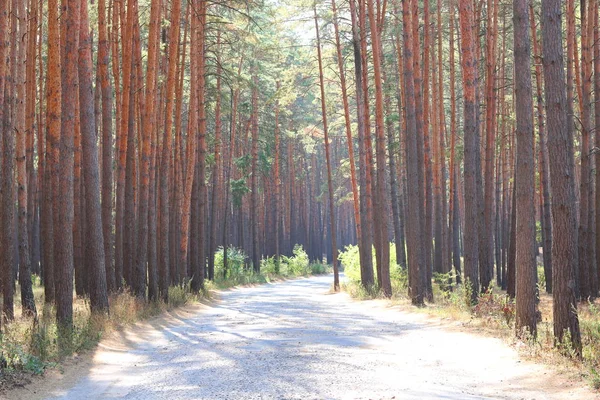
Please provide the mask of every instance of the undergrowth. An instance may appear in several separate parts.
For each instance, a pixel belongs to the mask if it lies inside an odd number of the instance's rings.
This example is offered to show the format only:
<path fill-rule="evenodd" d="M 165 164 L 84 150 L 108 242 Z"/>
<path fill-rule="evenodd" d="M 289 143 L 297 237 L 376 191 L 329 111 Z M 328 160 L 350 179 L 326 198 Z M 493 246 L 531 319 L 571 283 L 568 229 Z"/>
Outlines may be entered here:
<path fill-rule="evenodd" d="M 43 289 L 39 284 L 39 280 L 34 279 L 34 292 L 38 314 L 37 318 L 20 316 L 18 310 L 15 319 L 5 324 L 0 335 L 0 371 L 3 377 L 16 372 L 26 372 L 40 375 L 46 368 L 56 366 L 61 359 L 71 354 L 94 348 L 105 334 L 159 314 L 163 312 L 186 304 L 207 296 L 207 292 L 192 294 L 186 286 L 174 286 L 170 288 L 168 302 L 146 302 L 132 295 L 126 290 L 109 296 L 110 314 L 91 314 L 88 298 L 76 298 L 74 302 L 73 327 L 68 348 L 59 348 L 59 335 L 56 323 L 56 313 L 54 307 L 43 303 Z M 19 304 L 17 297 L 15 304 Z"/>

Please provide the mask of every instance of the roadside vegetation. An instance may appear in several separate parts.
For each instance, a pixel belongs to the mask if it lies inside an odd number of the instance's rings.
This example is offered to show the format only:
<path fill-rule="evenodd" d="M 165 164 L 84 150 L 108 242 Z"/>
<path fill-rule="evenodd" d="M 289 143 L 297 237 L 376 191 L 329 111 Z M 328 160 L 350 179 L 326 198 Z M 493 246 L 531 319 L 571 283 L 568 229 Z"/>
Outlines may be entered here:
<path fill-rule="evenodd" d="M 506 292 L 493 283 L 485 293 L 479 294 L 475 303 L 471 302 L 472 292 L 470 285 L 456 284 L 456 271 L 445 274 L 433 273 L 434 302 L 427 302 L 425 307 L 412 307 L 411 311 L 422 312 L 442 319 L 460 321 L 462 327 L 473 329 L 507 340 L 516 346 L 523 355 L 548 363 L 575 374 L 586 380 L 596 389 L 600 389 L 600 304 L 596 301 L 581 302 L 578 308 L 582 342 L 582 353 L 580 358 L 569 341 L 555 347 L 553 331 L 552 310 L 552 295 L 546 293 L 543 266 L 538 264 L 538 330 L 536 339 L 527 333 L 515 337 L 515 302 Z M 384 295 L 375 284 L 370 290 L 365 289 L 360 280 L 360 260 L 357 246 L 348 246 L 339 256 L 346 279 L 342 284 L 342 290 L 346 292 L 353 298 L 360 300 L 383 299 Z M 395 305 L 410 306 L 408 294 L 408 271 L 397 264 L 394 258 L 395 246 L 392 242 L 390 252 L 392 256 L 390 271 L 394 293 L 390 301 Z"/>
<path fill-rule="evenodd" d="M 112 332 L 123 329 L 137 322 L 149 319 L 162 313 L 190 304 L 210 300 L 215 291 L 243 285 L 262 284 L 283 279 L 327 273 L 331 272 L 330 266 L 309 262 L 309 257 L 301 246 L 296 246 L 291 257 L 282 256 L 278 267 L 274 258 L 263 259 L 261 273 L 256 273 L 249 267 L 247 254 L 237 248 L 227 248 L 228 266 L 226 275 L 223 265 L 223 248 L 219 249 L 215 257 L 215 267 L 216 273 L 214 281 L 206 280 L 203 289 L 198 293 L 191 293 L 189 280 L 185 285 L 169 287 L 168 301 L 147 302 L 125 290 L 109 296 L 110 314 L 91 314 L 89 300 L 85 297 L 74 297 L 74 324 L 72 346 L 64 350 L 59 347 L 59 335 L 56 323 L 56 308 L 44 306 L 44 291 L 38 276 L 33 276 L 33 287 L 36 304 L 39 314 L 37 318 L 23 316 L 18 309 L 14 320 L 6 324 L 0 336 L 0 390 L 27 380 L 28 375 L 41 374 L 48 368 L 60 368 L 60 363 L 66 357 L 95 348 L 101 339 Z M 18 294 L 15 298 L 15 303 L 21 302 Z M 20 294 L 19 286 L 14 293 Z"/>

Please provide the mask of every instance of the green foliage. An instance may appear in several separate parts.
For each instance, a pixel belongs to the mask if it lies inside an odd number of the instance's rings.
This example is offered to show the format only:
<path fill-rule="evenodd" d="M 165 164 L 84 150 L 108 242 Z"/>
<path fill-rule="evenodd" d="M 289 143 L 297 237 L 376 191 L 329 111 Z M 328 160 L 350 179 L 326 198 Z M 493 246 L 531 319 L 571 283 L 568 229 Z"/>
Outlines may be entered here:
<path fill-rule="evenodd" d="M 320 263 L 311 263 L 309 267 L 310 269 L 310 273 L 313 275 L 319 275 L 326 274 L 331 272 L 331 267 L 328 265 Z"/>
<path fill-rule="evenodd" d="M 21 344 L 17 343 L 3 341 L 0 347 L 0 357 L 5 369 L 23 371 L 32 373 L 38 375 L 42 374 L 48 365 L 50 364 L 43 361 L 38 357 L 28 352 Z"/>
<path fill-rule="evenodd" d="M 313 268 L 317 271 L 326 271 L 325 267 L 318 264 L 311 265 L 307 254 L 301 245 L 296 245 L 293 251 L 293 255 L 289 257 L 285 256 L 280 257 L 279 265 L 278 266 L 274 256 L 261 260 L 261 273 L 269 276 L 278 275 L 285 277 L 289 277 L 304 276 L 313 273 Z"/>
<path fill-rule="evenodd" d="M 238 248 L 232 247 L 227 247 L 227 272 L 224 268 L 224 250 L 222 246 L 220 246 L 215 254 L 215 276 L 219 279 L 225 279 L 228 277 L 234 277 L 239 275 L 244 272 L 245 261 L 247 257 L 243 250 Z"/>
<path fill-rule="evenodd" d="M 597 368 L 591 367 L 590 370 L 590 378 L 592 387 L 597 390 L 600 389 L 600 375 L 596 369 Z"/>
<path fill-rule="evenodd" d="M 361 280 L 360 265 L 359 247 L 356 245 L 349 245 L 345 247 L 345 250 L 339 253 L 338 260 L 342 263 L 344 270 L 345 277 L 350 281 L 356 283 L 360 283 Z"/>
<path fill-rule="evenodd" d="M 279 263 L 277 262 L 276 257 L 272 256 L 274 257 L 269 257 L 261 260 L 261 273 L 265 274 L 266 275 L 277 275 L 280 273 L 281 259 L 280 259 Z"/>
<path fill-rule="evenodd" d="M 438 287 L 441 293 L 447 293 L 452 291 L 455 287 L 454 283 L 456 280 L 456 272 L 453 268 L 452 270 L 446 273 L 433 272 L 433 278 L 434 282 Z"/>
<path fill-rule="evenodd" d="M 307 275 L 309 271 L 309 267 L 310 263 L 309 258 L 307 254 L 301 245 L 295 245 L 293 251 L 293 256 L 289 257 L 282 257 L 282 264 L 285 265 L 285 268 L 280 268 L 288 275 L 296 276 Z"/>
<path fill-rule="evenodd" d="M 340 252 L 338 258 L 341 262 L 344 269 L 344 273 L 350 284 L 346 286 L 354 297 L 354 295 L 358 298 L 370 298 L 379 296 L 379 288 L 375 287 L 371 288 L 351 289 L 352 285 L 360 286 L 361 281 L 360 260 L 359 249 L 357 245 L 347 245 L 344 251 Z M 402 295 L 406 293 L 408 289 L 408 274 L 407 270 L 400 267 L 396 262 L 395 243 L 390 243 L 390 277 L 392 285 L 392 292 L 396 295 Z M 374 268 L 375 279 L 377 273 L 376 268 Z M 376 261 L 373 257 L 373 264 L 375 265 Z M 373 254 L 375 257 L 375 251 L 373 248 Z"/>
<path fill-rule="evenodd" d="M 241 178 L 236 180 L 232 179 L 230 184 L 231 186 L 231 191 L 233 199 L 233 203 L 236 208 L 241 207 L 242 201 L 244 195 L 250 192 L 250 190 L 247 185 L 245 178 Z"/>

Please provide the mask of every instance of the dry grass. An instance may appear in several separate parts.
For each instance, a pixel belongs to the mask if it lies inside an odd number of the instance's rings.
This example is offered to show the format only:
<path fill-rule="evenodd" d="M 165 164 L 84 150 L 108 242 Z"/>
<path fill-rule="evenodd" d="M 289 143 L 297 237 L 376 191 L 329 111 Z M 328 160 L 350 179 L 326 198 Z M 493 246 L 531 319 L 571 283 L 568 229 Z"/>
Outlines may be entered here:
<path fill-rule="evenodd" d="M 199 294 L 191 294 L 187 287 L 170 287 L 168 302 L 146 302 L 131 295 L 127 290 L 109 296 L 110 314 L 91 314 L 88 298 L 73 296 L 74 319 L 71 344 L 69 348 L 58 348 L 59 335 L 55 321 L 56 317 L 54 306 L 44 304 L 43 288 L 37 278 L 34 281 L 34 293 L 38 314 L 36 319 L 22 315 L 20 307 L 19 287 L 17 287 L 15 301 L 15 319 L 5 324 L 0 335 L 0 389 L 24 383 L 31 374 L 42 374 L 46 368 L 60 367 L 60 363 L 65 357 L 94 348 L 103 336 L 137 322 L 189 303 L 198 301 L 210 295 L 206 290 Z"/>

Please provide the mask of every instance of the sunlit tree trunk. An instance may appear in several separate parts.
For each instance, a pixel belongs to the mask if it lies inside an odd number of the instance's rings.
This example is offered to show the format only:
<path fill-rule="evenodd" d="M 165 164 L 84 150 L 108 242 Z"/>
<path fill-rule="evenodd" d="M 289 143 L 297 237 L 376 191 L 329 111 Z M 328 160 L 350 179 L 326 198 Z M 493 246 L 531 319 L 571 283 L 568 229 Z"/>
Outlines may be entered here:
<path fill-rule="evenodd" d="M 329 138 L 328 133 L 327 112 L 323 71 L 321 52 L 321 46 L 319 32 L 319 28 L 316 4 L 315 2 L 313 5 L 317 45 L 321 100 L 322 121 L 323 125 L 324 141 L 327 175 L 328 191 L 330 228 L 329 232 L 331 240 L 332 252 L 332 260 L 334 272 L 334 291 L 339 291 L 339 286 L 338 257 L 336 232 L 335 215 L 334 192 L 332 178 L 332 173 Z M 389 254 L 388 255 L 388 281 L 389 279 Z M 391 285 L 389 291 L 387 295 L 391 296 Z M 370 9 L 372 12 L 372 4 Z M 381 83 L 379 87 L 381 90 Z"/>
<path fill-rule="evenodd" d="M 418 145 L 415 112 L 414 79 L 413 70 L 414 66 L 413 55 L 413 40 L 411 0 L 402 0 L 403 28 L 403 53 L 405 90 L 406 126 L 406 145 L 407 195 L 407 243 L 409 278 L 409 296 L 413 305 L 423 305 L 426 290 L 422 272 L 427 265 L 424 261 L 424 250 L 422 246 L 422 211 L 423 203 L 420 194 L 422 183 L 418 179 L 421 166 L 418 159 Z"/>

